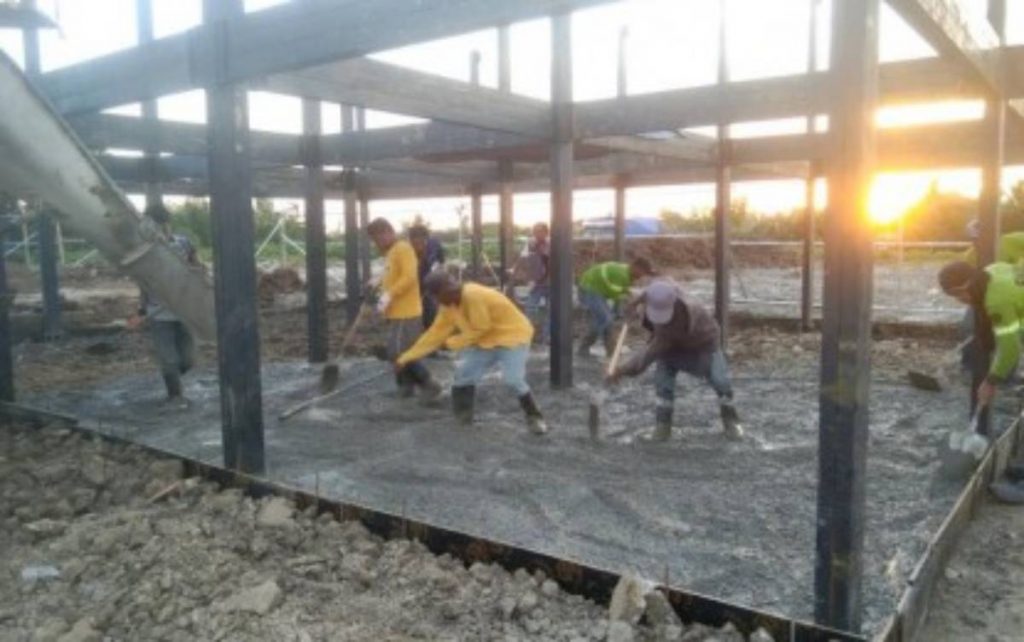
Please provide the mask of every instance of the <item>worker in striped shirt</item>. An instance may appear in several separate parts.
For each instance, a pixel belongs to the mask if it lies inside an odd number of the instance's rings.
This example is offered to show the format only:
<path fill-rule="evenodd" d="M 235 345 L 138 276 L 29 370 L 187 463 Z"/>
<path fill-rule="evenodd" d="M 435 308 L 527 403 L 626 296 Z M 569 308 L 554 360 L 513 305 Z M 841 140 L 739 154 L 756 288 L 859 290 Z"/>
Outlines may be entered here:
<path fill-rule="evenodd" d="M 603 340 L 606 352 L 610 357 L 614 348 L 613 324 L 614 320 L 612 304 L 622 301 L 629 297 L 631 286 L 641 279 L 653 276 L 655 272 L 649 260 L 638 257 L 629 263 L 615 262 L 606 262 L 593 265 L 582 274 L 578 282 L 578 295 L 580 302 L 588 312 L 588 330 L 578 348 L 578 355 L 582 357 L 589 356 L 591 348 L 599 338 Z"/>

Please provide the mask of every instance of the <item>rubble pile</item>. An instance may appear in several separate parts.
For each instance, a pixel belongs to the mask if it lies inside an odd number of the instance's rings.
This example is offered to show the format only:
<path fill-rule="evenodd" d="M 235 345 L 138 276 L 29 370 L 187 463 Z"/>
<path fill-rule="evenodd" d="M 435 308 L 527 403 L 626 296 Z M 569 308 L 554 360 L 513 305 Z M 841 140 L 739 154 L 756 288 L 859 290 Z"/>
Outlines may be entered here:
<path fill-rule="evenodd" d="M 6 425 L 0 452 L 0 546 L 5 552 L 5 568 L 0 575 L 0 639 L 81 642 L 105 640 L 402 640 L 667 640 L 741 642 L 747 639 L 730 626 L 721 629 L 683 625 L 663 596 L 637 580 L 626 578 L 610 610 L 564 591 L 543 573 L 509 572 L 497 566 L 477 563 L 468 568 L 449 555 L 435 556 L 416 541 L 379 539 L 357 522 L 338 522 L 330 515 L 297 510 L 289 500 L 274 496 L 259 501 L 196 479 L 183 479 L 179 461 L 157 459 L 135 448 L 112 445 L 57 428 L 37 430 Z M 749 639 L 765 642 L 772 639 L 761 630 Z"/>

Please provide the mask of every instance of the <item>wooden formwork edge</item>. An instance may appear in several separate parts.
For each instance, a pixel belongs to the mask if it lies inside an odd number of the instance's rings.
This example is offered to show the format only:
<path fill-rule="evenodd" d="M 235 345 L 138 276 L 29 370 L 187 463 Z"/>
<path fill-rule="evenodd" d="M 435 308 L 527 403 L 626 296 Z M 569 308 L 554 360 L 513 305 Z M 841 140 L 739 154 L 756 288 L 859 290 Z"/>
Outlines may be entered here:
<path fill-rule="evenodd" d="M 318 513 L 332 513 L 337 519 L 358 520 L 372 532 L 386 539 L 416 539 L 436 554 L 451 554 L 468 565 L 478 561 L 498 564 L 511 571 L 522 568 L 532 571 L 541 570 L 568 591 L 607 605 L 621 574 L 570 559 L 559 558 L 506 543 L 476 536 L 343 501 L 186 457 L 104 432 L 74 417 L 13 403 L 0 402 L 0 417 L 37 426 L 58 424 L 94 438 L 138 449 L 156 456 L 183 461 L 187 476 L 196 476 L 226 486 L 240 488 L 254 498 L 272 495 L 289 498 L 301 509 L 315 507 Z M 751 608 L 676 587 L 660 585 L 659 589 L 663 591 L 683 621 L 721 627 L 729 622 L 746 635 L 762 627 L 778 642 L 868 642 L 866 637 Z"/>
<path fill-rule="evenodd" d="M 1018 416 L 1007 430 L 993 443 L 958 497 L 953 507 L 929 542 L 928 546 L 912 572 L 895 612 L 887 621 L 882 631 L 874 637 L 873 642 L 914 642 L 928 614 L 935 589 L 960 538 L 974 516 L 990 485 L 1003 474 L 1015 453 L 1019 452 L 1024 432 L 1022 417 Z"/>

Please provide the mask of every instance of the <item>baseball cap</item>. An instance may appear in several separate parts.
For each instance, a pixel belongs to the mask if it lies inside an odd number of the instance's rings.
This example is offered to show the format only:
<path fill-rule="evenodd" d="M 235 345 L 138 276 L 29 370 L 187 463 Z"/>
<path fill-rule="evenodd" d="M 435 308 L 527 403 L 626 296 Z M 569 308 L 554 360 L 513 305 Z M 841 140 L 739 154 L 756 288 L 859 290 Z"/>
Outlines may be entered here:
<path fill-rule="evenodd" d="M 674 315 L 674 307 L 679 295 L 677 286 L 671 282 L 663 281 L 655 281 L 644 290 L 645 314 L 651 323 L 660 325 L 668 323 Z"/>

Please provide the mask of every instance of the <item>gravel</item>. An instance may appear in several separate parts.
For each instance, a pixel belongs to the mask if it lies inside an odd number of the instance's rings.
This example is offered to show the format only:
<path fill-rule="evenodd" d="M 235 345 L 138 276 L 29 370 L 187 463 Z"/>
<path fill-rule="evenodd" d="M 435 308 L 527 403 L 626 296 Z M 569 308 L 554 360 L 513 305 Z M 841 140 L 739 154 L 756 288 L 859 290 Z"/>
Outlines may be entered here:
<path fill-rule="evenodd" d="M 105 640 L 486 640 L 744 640 L 735 630 L 681 625 L 657 596 L 648 596 L 648 618 L 639 626 L 623 620 L 610 621 L 606 608 L 562 590 L 545 576 L 478 563 L 469 568 L 448 555 L 436 556 L 416 541 L 379 539 L 359 524 L 300 510 L 279 496 L 256 500 L 196 479 L 180 480 L 180 462 L 156 459 L 136 448 L 111 445 L 60 429 L 8 426 L 2 431 L 3 449 L 0 458 L 0 546 L 5 552 L 5 569 L 0 575 L 0 639 L 87 642 Z"/>

